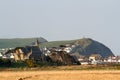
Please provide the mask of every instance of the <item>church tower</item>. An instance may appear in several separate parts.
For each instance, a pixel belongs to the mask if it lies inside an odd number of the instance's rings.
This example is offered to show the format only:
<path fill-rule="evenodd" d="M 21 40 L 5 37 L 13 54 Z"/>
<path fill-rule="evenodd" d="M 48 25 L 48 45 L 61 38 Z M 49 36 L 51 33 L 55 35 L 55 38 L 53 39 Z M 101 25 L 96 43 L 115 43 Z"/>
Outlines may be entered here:
<path fill-rule="evenodd" d="M 35 45 L 33 45 L 39 47 L 39 41 L 38 39 L 35 41 Z"/>

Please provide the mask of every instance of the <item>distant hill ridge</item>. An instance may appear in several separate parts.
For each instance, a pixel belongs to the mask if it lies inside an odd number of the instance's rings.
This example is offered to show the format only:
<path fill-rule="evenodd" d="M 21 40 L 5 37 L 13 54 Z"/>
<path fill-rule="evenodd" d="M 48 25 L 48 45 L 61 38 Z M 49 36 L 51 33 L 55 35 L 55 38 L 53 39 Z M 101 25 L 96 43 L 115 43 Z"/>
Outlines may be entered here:
<path fill-rule="evenodd" d="M 7 48 L 14 47 L 23 46 L 32 45 L 32 42 L 33 44 L 36 40 L 37 39 L 38 39 L 40 43 L 49 42 L 47 40 L 41 37 L 38 37 L 34 38 L 18 38 L 4 39 L 0 39 L 0 48 Z"/>

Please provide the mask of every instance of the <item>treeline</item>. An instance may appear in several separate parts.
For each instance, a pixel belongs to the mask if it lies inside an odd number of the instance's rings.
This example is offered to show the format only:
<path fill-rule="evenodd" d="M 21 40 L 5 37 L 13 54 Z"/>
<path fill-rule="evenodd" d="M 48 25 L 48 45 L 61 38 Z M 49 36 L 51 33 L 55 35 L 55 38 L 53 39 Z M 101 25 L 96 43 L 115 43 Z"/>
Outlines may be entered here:
<path fill-rule="evenodd" d="M 23 68 L 27 67 L 28 68 L 37 67 L 50 66 L 57 66 L 64 65 L 58 61 L 59 62 L 54 62 L 51 60 L 47 61 L 49 62 L 37 61 L 30 59 L 23 61 L 20 60 L 16 62 L 9 59 L 6 59 L 0 58 L 0 68 Z"/>
<path fill-rule="evenodd" d="M 14 62 L 16 61 L 12 61 L 9 59 L 4 59 L 0 58 L 0 68 L 20 68 L 29 67 L 27 68 L 31 67 L 29 68 L 34 67 L 39 67 L 43 66 L 48 65 L 48 63 L 39 61 L 35 61 L 31 59 L 29 59 L 25 61 L 20 61 Z"/>
<path fill-rule="evenodd" d="M 10 60 L 8 59 L 4 59 L 0 58 L 0 67 L 10 67 L 12 64 Z"/>

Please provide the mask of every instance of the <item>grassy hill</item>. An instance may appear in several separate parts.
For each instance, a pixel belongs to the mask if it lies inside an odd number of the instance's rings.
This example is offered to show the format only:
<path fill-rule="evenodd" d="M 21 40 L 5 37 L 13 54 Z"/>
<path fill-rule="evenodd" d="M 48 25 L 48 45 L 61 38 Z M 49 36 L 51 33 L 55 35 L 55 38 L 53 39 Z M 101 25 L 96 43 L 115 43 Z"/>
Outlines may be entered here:
<path fill-rule="evenodd" d="M 40 38 L 21 38 L 7 39 L 0 39 L 0 48 L 5 48 L 16 47 L 21 46 L 22 47 L 23 46 L 32 45 L 32 42 L 33 44 L 36 40 L 37 39 L 41 42 L 40 43 L 46 42 L 48 41 L 43 38 L 41 36 Z"/>
<path fill-rule="evenodd" d="M 49 47 L 59 47 L 57 46 L 67 44 L 74 43 L 76 41 L 74 40 L 67 40 L 65 41 L 54 41 L 43 43 L 45 44 L 40 44 L 40 47 L 46 47 L 44 46 Z"/>
<path fill-rule="evenodd" d="M 60 41 L 53 41 L 49 42 L 45 39 L 40 37 L 40 38 L 21 38 L 7 39 L 0 39 L 0 48 L 4 48 L 17 47 L 22 47 L 23 45 L 23 47 L 28 45 L 32 45 L 36 40 L 37 39 L 39 40 L 40 44 L 40 46 L 41 48 L 46 46 L 49 47 L 58 47 L 59 45 L 70 44 L 68 43 L 72 43 L 76 40 L 72 40 Z"/>
<path fill-rule="evenodd" d="M 89 38 L 84 38 L 79 40 L 78 39 L 75 43 L 75 44 L 79 44 L 74 48 L 72 49 L 71 53 L 79 53 L 81 55 L 88 57 L 91 55 L 99 54 L 104 58 L 105 57 L 114 56 L 114 55 L 110 49 L 105 45 L 99 42 Z"/>

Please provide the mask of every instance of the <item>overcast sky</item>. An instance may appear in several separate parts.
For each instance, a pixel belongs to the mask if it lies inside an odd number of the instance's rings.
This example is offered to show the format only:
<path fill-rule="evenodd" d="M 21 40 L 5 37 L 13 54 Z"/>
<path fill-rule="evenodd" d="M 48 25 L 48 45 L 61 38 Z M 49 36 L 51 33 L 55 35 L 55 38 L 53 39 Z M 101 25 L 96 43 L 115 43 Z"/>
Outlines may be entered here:
<path fill-rule="evenodd" d="M 64 40 L 68 40 L 79 39 L 84 37 L 91 38 L 104 44 L 110 48 L 113 52 L 114 53 L 120 55 L 120 36 L 119 38 L 120 32 L 120 0 L 0 0 L 0 38 L 11 38 L 30 37 L 40 37 L 40 36 L 48 40 L 49 41 Z"/>

